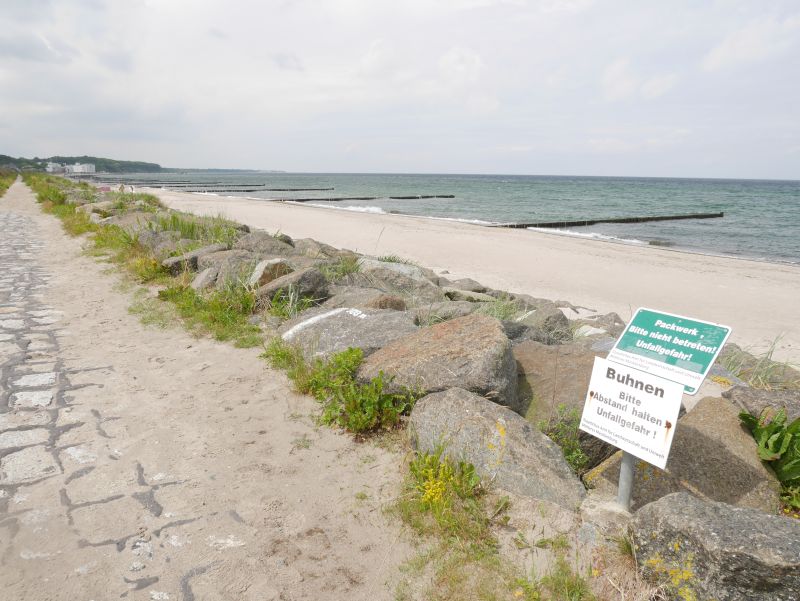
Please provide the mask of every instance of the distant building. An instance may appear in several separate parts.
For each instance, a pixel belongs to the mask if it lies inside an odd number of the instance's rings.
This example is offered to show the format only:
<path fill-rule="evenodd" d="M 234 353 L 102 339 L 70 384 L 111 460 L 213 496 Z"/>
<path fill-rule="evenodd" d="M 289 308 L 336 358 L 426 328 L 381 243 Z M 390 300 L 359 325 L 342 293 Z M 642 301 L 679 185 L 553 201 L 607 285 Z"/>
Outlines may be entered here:
<path fill-rule="evenodd" d="M 48 162 L 46 166 L 46 172 L 51 173 L 65 173 L 65 166 L 58 163 Z"/>
<path fill-rule="evenodd" d="M 65 165 L 64 167 L 66 174 L 95 174 L 95 165 L 88 163 L 84 164 L 76 163 L 73 165 Z"/>

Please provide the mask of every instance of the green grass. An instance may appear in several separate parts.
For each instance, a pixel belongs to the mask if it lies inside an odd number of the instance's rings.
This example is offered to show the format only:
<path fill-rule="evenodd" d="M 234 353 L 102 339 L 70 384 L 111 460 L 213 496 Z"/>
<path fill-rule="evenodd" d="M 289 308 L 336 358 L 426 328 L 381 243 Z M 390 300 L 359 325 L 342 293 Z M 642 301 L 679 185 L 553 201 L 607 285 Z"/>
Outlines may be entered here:
<path fill-rule="evenodd" d="M 393 393 L 385 391 L 386 381 L 382 373 L 367 383 L 356 382 L 355 374 L 363 359 L 362 350 L 352 348 L 333 355 L 325 360 L 317 359 L 310 363 L 306 361 L 300 349 L 278 338 L 274 338 L 267 344 L 264 356 L 273 367 L 285 370 L 298 392 L 311 395 L 321 403 L 320 422 L 326 425 L 334 425 L 360 435 L 390 429 L 397 426 L 402 415 L 409 413 L 417 396 L 411 392 Z"/>
<path fill-rule="evenodd" d="M 549 437 L 561 448 L 567 462 L 575 473 L 580 476 L 585 472 L 589 459 L 582 449 L 579 443 L 579 427 L 581 416 L 577 408 L 570 408 L 565 405 L 561 404 L 557 407 L 556 414 L 548 420 L 540 421 L 538 425 L 540 430 Z"/>
<path fill-rule="evenodd" d="M 773 356 L 781 337 L 777 337 L 771 343 L 767 351 L 757 356 L 737 347 L 724 349 L 718 360 L 720 364 L 738 378 L 754 388 L 770 390 L 800 390 L 800 375 L 794 366 L 786 362 L 778 362 L 774 360 Z"/>
<path fill-rule="evenodd" d="M 334 282 L 346 276 L 360 271 L 359 260 L 359 256 L 344 256 L 340 257 L 333 263 L 323 265 L 319 268 L 328 281 Z"/>
<path fill-rule="evenodd" d="M 399 256 L 397 255 L 391 254 L 389 255 L 384 255 L 377 257 L 377 260 L 382 262 L 403 264 L 416 266 L 418 264 L 411 260 Z"/>
<path fill-rule="evenodd" d="M 180 238 L 201 241 L 204 245 L 208 244 L 221 243 L 230 246 L 237 238 L 240 232 L 234 223 L 221 217 L 196 217 L 176 212 L 171 212 L 167 215 L 157 215 L 148 225 L 155 231 L 179 231 Z"/>
<path fill-rule="evenodd" d="M 114 203 L 113 209 L 123 213 L 133 210 L 148 212 L 156 212 L 157 210 L 165 208 L 158 198 L 151 194 L 143 193 L 111 192 L 106 194 Z"/>
<path fill-rule="evenodd" d="M 277 292 L 270 301 L 267 310 L 270 314 L 281 319 L 286 320 L 292 319 L 302 312 L 312 307 L 315 303 L 314 299 L 301 296 L 294 286 L 289 286 L 287 290 Z"/>
<path fill-rule="evenodd" d="M 516 568 L 501 557 L 492 528 L 507 521 L 504 513 L 510 505 L 506 497 L 490 507 L 486 489 L 470 463 L 453 461 L 439 449 L 433 453 L 417 453 L 412 457 L 404 483 L 403 493 L 391 511 L 398 514 L 420 539 L 431 543 L 403 566 L 402 571 L 429 583 L 421 598 L 446 601 L 521 599 L 532 601 L 589 601 L 593 599 L 585 579 L 573 571 L 563 555 L 568 547 L 567 539 L 556 538 L 547 546 L 559 555 L 553 570 L 541 578 L 526 578 Z M 401 583 L 396 594 L 398 599 L 419 598 L 411 594 L 412 585 L 407 581 Z"/>
<path fill-rule="evenodd" d="M 0 197 L 2 197 L 15 180 L 18 174 L 14 171 L 4 169 L 0 169 Z"/>
<path fill-rule="evenodd" d="M 499 320 L 509 321 L 515 318 L 519 312 L 519 306 L 515 301 L 506 295 L 502 295 L 494 301 L 481 303 L 480 307 L 475 312 L 494 317 Z"/>
<path fill-rule="evenodd" d="M 175 285 L 158 292 L 158 298 L 172 303 L 188 328 L 196 333 L 209 334 L 219 341 L 232 341 L 238 347 L 252 347 L 260 345 L 263 340 L 259 328 L 248 323 L 248 318 L 256 309 L 256 299 L 252 290 L 240 285 L 230 285 L 206 295 L 200 295 L 188 286 Z"/>

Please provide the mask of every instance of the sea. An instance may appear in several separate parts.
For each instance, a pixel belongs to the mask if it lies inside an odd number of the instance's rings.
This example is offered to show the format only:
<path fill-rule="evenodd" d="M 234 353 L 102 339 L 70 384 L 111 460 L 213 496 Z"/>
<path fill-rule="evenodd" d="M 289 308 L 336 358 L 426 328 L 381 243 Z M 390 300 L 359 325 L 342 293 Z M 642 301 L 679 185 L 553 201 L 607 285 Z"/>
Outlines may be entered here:
<path fill-rule="evenodd" d="M 244 197 L 267 202 L 277 199 L 335 210 L 412 215 L 487 225 L 507 223 L 532 223 L 724 212 L 723 218 L 635 223 L 610 223 L 543 231 L 551 234 L 608 240 L 626 244 L 658 247 L 800 265 L 800 181 L 499 175 L 359 174 L 189 171 L 180 172 L 114 175 L 105 177 L 109 183 L 159 186 L 201 194 L 214 194 L 223 197 Z M 438 198 L 393 199 L 401 196 L 434 196 Z M 355 197 L 359 200 L 332 200 Z"/>

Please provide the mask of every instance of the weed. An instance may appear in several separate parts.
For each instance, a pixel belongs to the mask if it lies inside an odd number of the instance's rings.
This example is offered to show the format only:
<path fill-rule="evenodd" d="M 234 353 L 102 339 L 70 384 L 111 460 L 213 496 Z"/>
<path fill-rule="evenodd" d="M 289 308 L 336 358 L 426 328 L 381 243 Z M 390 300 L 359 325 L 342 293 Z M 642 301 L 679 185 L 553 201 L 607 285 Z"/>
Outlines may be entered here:
<path fill-rule="evenodd" d="M 363 491 L 359 491 L 359 492 L 355 494 L 355 496 L 356 500 L 361 501 L 365 501 L 369 499 L 369 494 Z"/>
<path fill-rule="evenodd" d="M 570 545 L 566 535 L 561 534 L 554 537 L 548 537 L 537 540 L 534 546 L 541 549 L 551 549 L 557 551 L 565 551 L 569 549 Z"/>
<path fill-rule="evenodd" d="M 292 442 L 292 451 L 301 450 L 307 450 L 311 448 L 312 444 L 312 440 L 305 434 L 301 437 L 295 438 Z"/>
<path fill-rule="evenodd" d="M 166 215 L 159 215 L 149 222 L 149 227 L 154 231 L 178 231 L 181 238 L 200 241 L 204 244 L 222 243 L 231 246 L 236 239 L 239 233 L 235 223 L 221 217 L 196 217 L 176 212 L 171 212 Z"/>
<path fill-rule="evenodd" d="M 0 168 L 0 198 L 4 195 L 7 190 L 15 180 L 18 174 L 14 171 L 9 170 Z"/>
<path fill-rule="evenodd" d="M 248 316 L 252 314 L 256 305 L 256 299 L 253 292 L 241 285 L 230 284 L 205 296 L 200 295 L 188 286 L 179 285 L 170 287 L 160 291 L 158 297 L 174 304 L 179 314 L 190 329 L 200 332 L 209 333 L 216 339 L 222 341 L 232 340 L 239 347 L 250 347 L 259 345 L 262 341 L 259 328 L 248 323 Z"/>
<path fill-rule="evenodd" d="M 579 426 L 581 417 L 577 408 L 570 408 L 562 404 L 557 407 L 556 414 L 547 420 L 538 423 L 540 430 L 554 441 L 561 448 L 565 458 L 572 469 L 579 476 L 585 472 L 589 459 L 582 449 L 579 442 Z"/>
<path fill-rule="evenodd" d="M 376 260 L 383 262 L 404 264 L 409 265 L 415 265 L 416 267 L 417 263 L 411 260 L 399 256 L 397 255 L 392 254 L 388 255 L 378 256 Z"/>
<path fill-rule="evenodd" d="M 758 418 L 744 411 L 739 414 L 740 421 L 752 434 L 757 444 L 757 452 L 760 459 L 765 462 L 772 468 L 782 487 L 782 500 L 788 508 L 794 511 L 800 510 L 800 441 L 800 417 L 788 424 L 784 407 L 776 411 L 765 409 Z"/>
<path fill-rule="evenodd" d="M 282 290 L 276 293 L 270 301 L 267 311 L 272 315 L 284 320 L 292 319 L 302 312 L 313 306 L 315 301 L 307 297 L 302 297 L 294 286 L 289 286 L 287 290 Z"/>
<path fill-rule="evenodd" d="M 356 381 L 355 373 L 364 358 L 361 349 L 351 348 L 336 354 L 325 360 L 317 359 L 310 364 L 306 362 L 300 349 L 275 337 L 267 345 L 263 356 L 275 367 L 285 370 L 299 392 L 311 395 L 321 403 L 322 409 L 319 421 L 326 425 L 336 425 L 358 434 L 394 427 L 399 421 L 401 415 L 408 413 L 412 408 L 415 397 L 411 392 L 389 393 L 384 390 L 386 382 L 382 373 L 364 385 Z"/>
<path fill-rule="evenodd" d="M 506 321 L 511 320 L 519 313 L 519 307 L 517 303 L 507 295 L 502 295 L 494 301 L 481 303 L 476 312 Z"/>
<path fill-rule="evenodd" d="M 800 389 L 800 374 L 787 362 L 777 362 L 773 360 L 773 356 L 781 337 L 779 336 L 772 341 L 767 351 L 758 356 L 753 355 L 746 351 L 734 345 L 729 345 L 721 354 L 719 361 L 723 367 L 752 387 L 766 390 L 783 389 L 796 390 Z"/>
<path fill-rule="evenodd" d="M 348 275 L 360 272 L 359 257 L 354 255 L 348 255 L 340 257 L 333 263 L 323 265 L 319 268 L 328 281 L 334 282 Z"/>

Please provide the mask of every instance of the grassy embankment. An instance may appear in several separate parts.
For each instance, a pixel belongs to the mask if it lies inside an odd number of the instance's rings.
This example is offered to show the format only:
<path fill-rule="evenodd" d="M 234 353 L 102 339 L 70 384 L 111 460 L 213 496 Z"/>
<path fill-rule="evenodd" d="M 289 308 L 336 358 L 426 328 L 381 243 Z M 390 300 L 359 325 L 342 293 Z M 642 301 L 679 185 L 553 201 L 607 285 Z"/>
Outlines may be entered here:
<path fill-rule="evenodd" d="M 0 197 L 2 197 L 17 177 L 17 172 L 5 169 L 0 169 Z"/>
<path fill-rule="evenodd" d="M 492 528 L 502 524 L 509 500 L 500 498 L 490 503 L 491 493 L 469 464 L 453 462 L 437 453 L 412 454 L 400 499 L 390 509 L 425 541 L 425 549 L 403 567 L 409 577 L 397 591 L 398 600 L 408 598 L 415 581 L 430 579 L 426 599 L 490 600 L 510 598 L 528 600 L 578 601 L 594 599 L 584 578 L 574 573 L 562 554 L 551 573 L 540 578 L 528 577 L 501 557 Z M 24 180 L 34 190 L 44 210 L 58 217 L 69 235 L 89 234 L 92 253 L 108 259 L 139 283 L 158 289 L 157 297 L 142 301 L 147 306 L 132 308 L 148 321 L 164 325 L 178 315 L 190 330 L 249 347 L 262 342 L 257 328 L 247 324 L 256 307 L 253 291 L 236 284 L 201 296 L 188 287 L 189 273 L 172 276 L 162 268 L 159 259 L 132 234 L 119 227 L 94 223 L 84 211 L 79 211 L 69 199 L 97 200 L 98 192 L 89 186 L 42 174 L 28 174 Z M 355 372 L 363 358 L 360 351 L 352 348 L 325 361 L 306 362 L 299 350 L 276 339 L 267 344 L 264 356 L 275 366 L 286 370 L 298 391 L 309 394 L 321 403 L 320 423 L 344 428 L 360 437 L 397 428 L 413 406 L 416 396 L 412 390 L 398 395 L 386 392 L 382 375 L 367 383 L 355 382 Z M 179 252 L 216 242 L 232 242 L 236 225 L 222 220 L 203 220 L 172 212 L 149 221 L 152 231 L 177 231 L 192 243 Z M 118 213 L 133 210 L 155 212 L 163 209 L 157 199 L 149 195 L 117 193 L 111 195 Z M 267 311 L 286 319 L 308 306 L 308 301 L 290 295 L 274 299 Z M 357 270 L 355 261 L 344 259 L 325 268 L 326 276 L 332 280 Z M 173 306 L 172 313 L 163 311 L 162 305 Z"/>
<path fill-rule="evenodd" d="M 255 294 L 243 286 L 232 285 L 204 294 L 198 294 L 189 287 L 191 275 L 185 272 L 173 277 L 162 267 L 160 257 L 141 242 L 138 235 L 117 226 L 94 223 L 87 212 L 81 210 L 70 200 L 97 201 L 100 193 L 90 185 L 43 174 L 25 174 L 24 180 L 35 192 L 43 210 L 59 218 L 66 232 L 74 236 L 88 234 L 91 242 L 90 252 L 104 258 L 117 265 L 136 282 L 157 291 L 157 299 L 170 302 L 171 310 L 143 290 L 132 310 L 141 314 L 146 321 L 164 326 L 179 316 L 190 330 L 197 334 L 208 334 L 221 341 L 231 341 L 242 347 L 259 346 L 263 341 L 259 328 L 247 323 L 255 308 Z M 151 195 L 134 193 L 106 193 L 103 199 L 115 201 L 110 213 L 121 214 L 133 211 L 152 214 L 147 226 L 152 232 L 179 231 L 181 239 L 189 241 L 170 254 L 180 254 L 201 246 L 220 242 L 228 244 L 235 238 L 236 225 L 219 218 L 199 218 L 174 212 L 167 214 L 158 199 Z"/>

